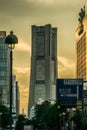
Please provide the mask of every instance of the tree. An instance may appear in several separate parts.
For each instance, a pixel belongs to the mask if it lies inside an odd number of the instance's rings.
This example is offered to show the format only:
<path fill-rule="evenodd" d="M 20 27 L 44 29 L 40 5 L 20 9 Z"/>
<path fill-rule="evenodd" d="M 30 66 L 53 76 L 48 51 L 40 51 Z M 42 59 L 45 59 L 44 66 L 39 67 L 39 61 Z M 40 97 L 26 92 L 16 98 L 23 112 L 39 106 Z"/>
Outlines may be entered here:
<path fill-rule="evenodd" d="M 76 126 L 76 130 L 79 130 L 81 128 L 82 120 L 82 115 L 81 111 L 77 109 L 74 113 L 73 117 L 72 118 L 72 119 Z"/>
<path fill-rule="evenodd" d="M 87 128 L 87 115 L 85 115 L 82 117 L 81 124 L 81 129 L 79 130 L 86 130 Z"/>
<path fill-rule="evenodd" d="M 0 117 L 0 125 L 2 128 L 6 128 L 7 125 L 9 125 L 9 109 L 4 105 L 0 104 L 0 114 L 1 112 Z"/>
<path fill-rule="evenodd" d="M 44 115 L 47 111 L 47 109 L 50 105 L 50 102 L 49 101 L 45 101 L 41 104 L 36 104 L 35 109 L 35 115 L 33 119 L 32 118 L 32 122 L 34 129 L 35 130 L 37 128 L 38 130 L 40 126 L 41 128 L 41 126 L 44 122 Z"/>
<path fill-rule="evenodd" d="M 61 107 L 59 103 L 55 101 L 53 105 L 50 101 L 45 101 L 41 104 L 37 104 L 35 108 L 35 117 L 33 118 L 34 124 L 35 127 L 33 128 L 38 128 L 39 130 L 44 123 L 44 126 L 42 127 L 46 127 L 46 126 L 51 130 L 58 130 L 58 129 L 60 126 L 60 113 L 64 113 L 62 112 L 66 113 L 66 109 L 62 107 Z"/>
<path fill-rule="evenodd" d="M 26 120 L 24 115 L 20 115 L 19 114 L 18 119 L 16 123 L 15 130 L 24 130 L 24 126 L 25 120 Z"/>

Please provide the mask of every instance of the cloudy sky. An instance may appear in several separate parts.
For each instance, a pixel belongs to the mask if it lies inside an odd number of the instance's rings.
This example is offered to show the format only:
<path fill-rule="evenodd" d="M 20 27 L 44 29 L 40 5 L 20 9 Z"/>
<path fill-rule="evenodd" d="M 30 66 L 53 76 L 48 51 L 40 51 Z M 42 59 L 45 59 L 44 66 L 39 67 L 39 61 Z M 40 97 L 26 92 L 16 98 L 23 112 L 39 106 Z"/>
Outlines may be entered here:
<path fill-rule="evenodd" d="M 30 68 L 31 45 L 31 25 L 41 25 L 50 24 L 54 27 L 58 28 L 57 42 L 58 48 L 58 73 L 59 77 L 63 78 L 68 77 L 75 77 L 75 62 L 76 58 L 75 53 L 76 55 L 75 36 L 75 30 L 78 25 L 78 14 L 80 10 L 84 5 L 85 4 L 87 11 L 87 0 L 0 0 L 0 31 L 6 31 L 8 35 L 10 31 L 12 29 L 17 36 L 19 40 L 19 42 L 14 51 L 14 61 L 13 59 L 14 65 L 14 73 L 19 83 L 21 101 L 20 99 L 21 107 L 21 112 L 23 107 L 24 108 L 26 113 L 27 109 L 28 95 L 29 88 Z"/>

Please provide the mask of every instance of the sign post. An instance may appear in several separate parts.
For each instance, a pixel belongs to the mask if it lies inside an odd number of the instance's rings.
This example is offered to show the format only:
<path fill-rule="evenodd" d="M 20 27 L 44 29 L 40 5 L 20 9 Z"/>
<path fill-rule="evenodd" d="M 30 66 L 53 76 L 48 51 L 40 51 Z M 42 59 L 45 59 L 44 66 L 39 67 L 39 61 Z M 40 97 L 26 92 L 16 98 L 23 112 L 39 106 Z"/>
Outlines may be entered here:
<path fill-rule="evenodd" d="M 57 93 L 56 98 L 57 96 L 57 100 L 60 101 L 61 104 L 65 106 L 70 106 L 68 107 L 72 106 L 70 107 L 75 107 L 76 105 L 77 100 L 83 100 L 83 79 L 57 79 L 57 83 L 56 81 L 57 85 L 56 86 L 57 92 L 56 90 Z"/>

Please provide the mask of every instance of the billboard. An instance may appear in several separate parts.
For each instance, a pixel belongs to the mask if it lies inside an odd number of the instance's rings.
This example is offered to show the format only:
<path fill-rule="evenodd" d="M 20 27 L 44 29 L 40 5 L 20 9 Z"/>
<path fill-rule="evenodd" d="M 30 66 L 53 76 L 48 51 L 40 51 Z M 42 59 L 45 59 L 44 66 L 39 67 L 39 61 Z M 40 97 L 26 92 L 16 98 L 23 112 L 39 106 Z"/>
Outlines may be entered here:
<path fill-rule="evenodd" d="M 57 93 L 56 94 L 57 100 L 59 100 L 65 103 L 67 100 L 67 103 L 71 101 L 73 102 L 74 101 L 81 100 L 83 97 L 83 79 L 57 79 L 56 83 L 56 87 L 57 91 L 56 90 Z"/>

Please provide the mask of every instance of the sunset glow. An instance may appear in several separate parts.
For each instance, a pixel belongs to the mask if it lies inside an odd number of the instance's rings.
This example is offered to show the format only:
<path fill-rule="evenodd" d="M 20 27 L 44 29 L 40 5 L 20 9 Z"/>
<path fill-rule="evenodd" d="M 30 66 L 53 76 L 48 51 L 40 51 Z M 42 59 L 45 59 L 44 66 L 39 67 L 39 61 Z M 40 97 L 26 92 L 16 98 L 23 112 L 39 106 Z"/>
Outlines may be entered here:
<path fill-rule="evenodd" d="M 53 27 L 57 27 L 58 31 L 57 38 L 57 48 L 58 54 L 57 52 L 58 58 L 57 56 L 58 62 L 58 77 L 62 78 L 67 77 L 75 77 L 75 68 L 76 56 L 75 31 L 78 24 L 78 14 L 81 8 L 85 4 L 87 11 L 87 4 L 86 0 L 37 0 L 0 0 L 0 31 L 7 31 L 7 35 L 12 29 L 17 36 L 19 41 L 14 50 L 13 65 L 14 63 L 13 69 L 19 84 L 20 92 L 20 104 L 21 104 L 20 108 L 20 112 L 22 112 L 22 108 L 24 108 L 25 112 L 26 113 L 27 113 L 28 99 L 29 86 L 30 76 L 31 48 L 32 41 L 31 40 L 31 25 L 44 25 L 50 23 Z"/>

